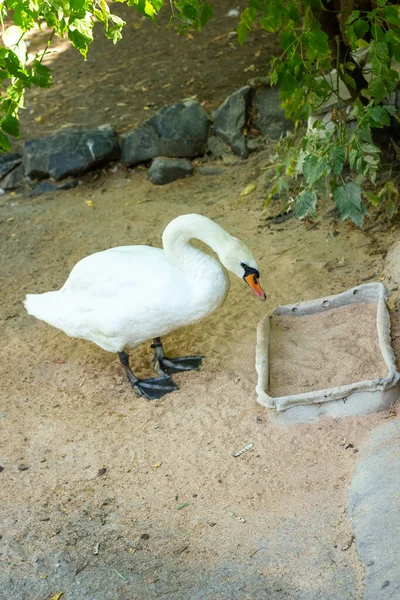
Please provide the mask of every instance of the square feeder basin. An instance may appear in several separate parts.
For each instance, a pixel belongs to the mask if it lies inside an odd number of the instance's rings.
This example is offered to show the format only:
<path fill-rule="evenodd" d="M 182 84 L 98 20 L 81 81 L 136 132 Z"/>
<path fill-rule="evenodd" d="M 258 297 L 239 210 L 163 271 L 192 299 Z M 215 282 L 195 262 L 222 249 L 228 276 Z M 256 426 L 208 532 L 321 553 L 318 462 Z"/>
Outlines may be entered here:
<path fill-rule="evenodd" d="M 257 330 L 256 365 L 258 380 L 256 389 L 258 402 L 267 408 L 272 422 L 280 424 L 291 424 L 313 422 L 321 415 L 329 415 L 336 419 L 369 413 L 389 408 L 399 397 L 399 379 L 390 337 L 390 316 L 386 305 L 387 291 L 383 283 L 370 283 L 361 285 L 336 295 L 276 308 L 273 313 L 260 320 Z"/>

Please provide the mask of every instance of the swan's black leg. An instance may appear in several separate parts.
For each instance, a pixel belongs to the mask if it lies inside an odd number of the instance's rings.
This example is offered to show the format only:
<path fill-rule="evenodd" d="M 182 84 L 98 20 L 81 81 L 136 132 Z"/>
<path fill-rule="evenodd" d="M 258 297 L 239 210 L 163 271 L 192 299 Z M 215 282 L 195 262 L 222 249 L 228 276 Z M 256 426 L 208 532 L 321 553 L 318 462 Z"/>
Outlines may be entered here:
<path fill-rule="evenodd" d="M 194 370 L 198 370 L 204 357 L 202 356 L 189 356 L 177 358 L 166 358 L 160 338 L 155 338 L 152 347 L 154 350 L 154 354 L 153 361 L 155 364 L 156 371 L 161 375 L 168 375 L 179 372 Z"/>
<path fill-rule="evenodd" d="M 152 378 L 140 380 L 132 373 L 129 363 L 129 355 L 124 351 L 118 352 L 118 356 L 127 376 L 129 382 L 134 390 L 137 394 L 150 400 L 156 400 L 169 393 L 179 389 L 178 387 L 168 375 L 157 378 Z"/>

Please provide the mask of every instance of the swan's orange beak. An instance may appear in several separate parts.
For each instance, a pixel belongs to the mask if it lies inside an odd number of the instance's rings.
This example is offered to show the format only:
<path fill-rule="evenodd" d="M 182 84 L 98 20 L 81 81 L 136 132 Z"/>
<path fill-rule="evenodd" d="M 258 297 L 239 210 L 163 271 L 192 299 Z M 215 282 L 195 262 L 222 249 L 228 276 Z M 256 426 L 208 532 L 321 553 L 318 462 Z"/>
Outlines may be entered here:
<path fill-rule="evenodd" d="M 253 274 L 251 274 L 246 276 L 245 275 L 244 279 L 249 286 L 257 297 L 261 299 L 263 301 L 265 301 L 267 297 L 259 282 L 259 280 L 257 276 Z"/>

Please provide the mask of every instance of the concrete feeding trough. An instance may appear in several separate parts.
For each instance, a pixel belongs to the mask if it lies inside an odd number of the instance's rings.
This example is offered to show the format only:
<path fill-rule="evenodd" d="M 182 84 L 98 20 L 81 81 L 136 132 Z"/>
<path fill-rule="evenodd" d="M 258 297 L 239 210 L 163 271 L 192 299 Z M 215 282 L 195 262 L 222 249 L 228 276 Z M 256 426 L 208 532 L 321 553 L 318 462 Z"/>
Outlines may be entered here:
<path fill-rule="evenodd" d="M 259 402 L 268 409 L 271 421 L 282 424 L 291 424 L 311 422 L 324 414 L 337 418 L 365 414 L 385 409 L 399 398 L 399 379 L 390 337 L 390 316 L 386 305 L 387 291 L 382 283 L 370 283 L 356 287 L 337 295 L 280 307 L 260 321 L 257 331 L 256 368 L 258 374 L 257 393 Z"/>

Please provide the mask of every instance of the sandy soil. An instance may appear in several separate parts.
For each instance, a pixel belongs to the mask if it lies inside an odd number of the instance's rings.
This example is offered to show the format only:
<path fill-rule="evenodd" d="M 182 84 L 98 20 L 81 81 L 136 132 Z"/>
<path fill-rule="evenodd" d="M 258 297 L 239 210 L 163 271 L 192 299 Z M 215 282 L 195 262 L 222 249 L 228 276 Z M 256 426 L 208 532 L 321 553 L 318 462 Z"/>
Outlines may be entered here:
<path fill-rule="evenodd" d="M 231 166 L 219 177 L 195 176 L 158 189 L 150 184 L 143 169 L 101 173 L 86 177 L 78 189 L 30 198 L 17 194 L 0 197 L 2 343 L 0 349 L 1 412 L 0 475 L 0 600 L 45 600 L 62 591 L 66 600 L 130 600 L 259 599 L 326 600 L 361 597 L 361 575 L 346 514 L 347 490 L 358 448 L 381 415 L 286 428 L 270 425 L 266 410 L 255 403 L 255 330 L 259 319 L 278 305 L 338 292 L 381 274 L 386 249 L 399 236 L 396 229 L 370 236 L 336 220 L 328 211 L 312 230 L 293 219 L 274 225 L 260 217 L 265 193 L 267 151 Z M 75 340 L 26 315 L 22 303 L 25 294 L 60 288 L 74 264 L 87 254 L 112 246 L 134 243 L 159 245 L 163 228 L 175 215 L 194 211 L 211 217 L 250 246 L 258 258 L 268 302 L 260 303 L 240 280 L 233 279 L 229 298 L 217 314 L 199 325 L 177 332 L 164 341 L 170 355 L 206 354 L 203 370 L 175 377 L 181 389 L 153 404 L 133 395 L 116 357 L 80 340 Z M 274 43 L 256 33 L 241 55 L 228 34 L 235 24 L 225 16 L 231 5 L 222 1 L 213 28 L 182 42 L 172 31 L 155 38 L 149 23 L 140 23 L 119 47 L 99 42 L 85 64 L 69 49 L 56 56 L 55 88 L 30 94 L 22 125 L 26 139 L 71 124 L 115 123 L 121 131 L 137 123 L 161 105 L 192 94 L 215 105 L 257 71 Z M 134 369 L 142 376 L 150 375 L 150 348 L 144 345 L 133 354 Z M 242 201 L 238 194 L 248 183 L 256 183 L 256 190 Z M 144 65 L 138 56 L 156 53 L 155 62 Z M 254 447 L 236 459 L 232 454 L 250 442 Z M 335 592 L 324 597 L 328 585 Z"/>
<path fill-rule="evenodd" d="M 347 488 L 359 444 L 383 415 L 337 421 L 323 420 L 316 426 L 279 427 L 270 425 L 266 411 L 255 403 L 254 331 L 259 318 L 279 304 L 340 292 L 383 268 L 382 243 L 327 217 L 311 230 L 294 219 L 270 227 L 259 217 L 264 190 L 256 191 L 250 199 L 239 201 L 239 193 L 267 158 L 261 154 L 215 178 L 195 176 L 161 188 L 151 186 L 142 170 L 91 177 L 77 189 L 29 199 L 17 195 L 1 198 L 3 329 L 0 366 L 2 387 L 0 500 L 3 561 L 7 567 L 0 591 L 0 599 L 46 598 L 47 594 L 65 590 L 68 600 L 90 597 L 78 592 L 83 581 L 95 591 L 93 598 L 159 598 L 188 598 L 184 591 L 221 564 L 246 565 L 257 558 L 257 573 L 272 596 L 276 586 L 285 593 L 275 597 L 317 599 L 324 583 L 358 566 L 352 545 L 343 553 L 336 540 L 352 538 L 345 514 Z M 217 314 L 201 324 L 175 333 L 164 341 L 170 354 L 203 353 L 207 356 L 201 372 L 177 376 L 181 390 L 154 404 L 134 396 L 115 357 L 84 341 L 74 340 L 25 314 L 22 302 L 25 293 L 59 288 L 75 262 L 87 254 L 114 245 L 136 243 L 159 245 L 163 226 L 176 215 L 193 211 L 205 214 L 245 241 L 258 257 L 263 285 L 270 296 L 265 304 L 256 300 L 242 281 L 233 279 L 229 298 Z M 323 557 L 317 582 L 306 577 L 297 561 L 313 556 L 313 543 L 322 536 L 333 554 Z M 142 375 L 149 375 L 150 349 L 144 346 L 134 353 L 134 368 Z M 300 533 L 305 548 L 282 552 L 282 545 Z M 262 561 L 265 544 L 274 549 L 275 560 Z M 250 442 L 254 448 L 236 459 L 233 453 Z M 107 572 L 107 585 L 99 575 L 100 564 Z M 264 597 L 241 592 L 231 598 Z M 388 245 L 395 232 L 386 235 L 383 243 Z M 295 534 L 287 524 L 296 519 Z M 311 514 L 316 523 L 304 527 Z M 217 593 L 209 598 L 225 598 Z"/>
<path fill-rule="evenodd" d="M 380 349 L 376 323 L 378 306 L 374 303 L 360 303 L 327 310 L 322 313 L 301 316 L 289 315 L 273 315 L 271 322 L 271 353 L 269 394 L 275 397 L 312 391 L 330 388 L 362 381 L 384 378 L 387 374 L 387 369 Z"/>

